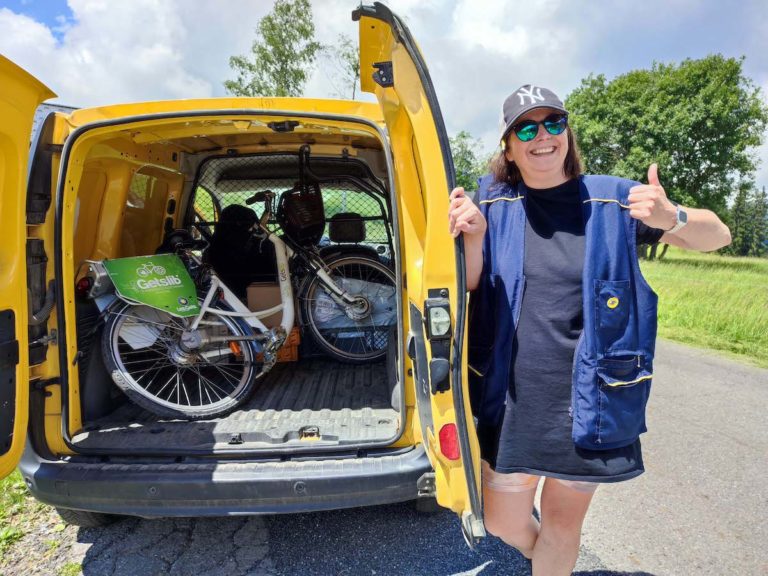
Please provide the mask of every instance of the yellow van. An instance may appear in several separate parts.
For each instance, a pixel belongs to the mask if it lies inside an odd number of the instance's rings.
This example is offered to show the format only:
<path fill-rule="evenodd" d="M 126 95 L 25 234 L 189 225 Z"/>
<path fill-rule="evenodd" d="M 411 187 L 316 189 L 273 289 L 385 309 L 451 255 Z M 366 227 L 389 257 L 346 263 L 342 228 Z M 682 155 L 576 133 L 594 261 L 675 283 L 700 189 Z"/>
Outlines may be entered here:
<path fill-rule="evenodd" d="M 447 135 L 429 74 L 410 32 L 398 17 L 378 3 L 355 10 L 352 18 L 359 23 L 362 90 L 376 95 L 379 103 L 294 98 L 228 98 L 137 103 L 49 113 L 29 141 L 36 109 L 55 94 L 14 64 L 0 56 L 0 227 L 3 236 L 0 265 L 0 477 L 18 467 L 34 497 L 57 508 L 64 519 L 78 525 L 100 525 L 119 515 L 158 517 L 303 512 L 431 498 L 458 514 L 470 544 L 484 535 L 479 489 L 479 452 L 467 393 L 466 333 L 467 298 L 462 241 L 450 238 L 446 214 L 454 176 Z M 240 336 L 200 336 L 185 319 L 182 338 L 171 342 L 151 327 L 164 312 L 143 313 L 144 333 L 165 344 L 166 356 L 142 367 L 150 380 L 172 365 L 175 374 L 196 372 L 212 391 L 224 386 L 230 366 L 216 367 L 221 377 L 204 376 L 190 358 L 228 358 L 263 368 L 251 390 L 211 416 L 147 410 L 147 398 L 121 385 L 114 366 L 130 373 L 131 357 L 143 351 L 105 333 L 118 330 L 98 295 L 108 275 L 120 293 L 115 263 L 138 260 L 144 288 L 180 283 L 167 267 L 181 260 L 159 249 L 176 241 L 199 266 L 242 283 L 238 298 L 250 309 L 279 311 L 273 277 L 236 256 L 239 244 L 223 249 L 232 271 L 202 257 L 223 233 L 227 214 L 265 205 L 255 225 L 273 231 L 255 239 L 276 238 L 295 220 L 315 227 L 298 252 L 289 250 L 288 268 L 278 264 L 281 285 L 294 288 L 295 330 L 269 329 L 277 342 L 253 334 L 219 309 L 221 327 Z M 369 357 L 339 357 L 355 333 L 343 327 L 336 345 L 317 331 L 319 310 L 307 306 L 308 294 L 334 298 L 315 281 L 323 273 L 342 275 L 339 259 L 386 271 L 391 283 L 388 329 Z M 314 194 L 323 201 L 309 211 L 286 196 L 288 187 L 299 200 Z M 280 203 L 282 221 L 269 211 L 270 203 Z M 167 403 L 185 403 L 179 387 Z M 222 298 L 223 286 L 203 293 Z M 205 344 L 225 352 L 199 352 Z M 179 296 L 185 308 L 196 305 Z"/>

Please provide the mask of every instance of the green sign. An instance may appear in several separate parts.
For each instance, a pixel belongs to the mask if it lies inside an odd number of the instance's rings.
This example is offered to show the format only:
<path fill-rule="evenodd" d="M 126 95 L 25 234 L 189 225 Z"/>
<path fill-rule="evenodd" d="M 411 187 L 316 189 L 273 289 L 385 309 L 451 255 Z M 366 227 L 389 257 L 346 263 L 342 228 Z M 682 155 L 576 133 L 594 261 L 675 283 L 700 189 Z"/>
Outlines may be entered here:
<path fill-rule="evenodd" d="M 179 257 L 173 254 L 159 254 L 161 255 L 144 256 L 106 260 L 103 263 L 119 296 L 127 300 L 140 303 L 169 313 L 179 317 L 189 317 L 197 315 L 200 311 L 196 288 L 192 279 Z"/>

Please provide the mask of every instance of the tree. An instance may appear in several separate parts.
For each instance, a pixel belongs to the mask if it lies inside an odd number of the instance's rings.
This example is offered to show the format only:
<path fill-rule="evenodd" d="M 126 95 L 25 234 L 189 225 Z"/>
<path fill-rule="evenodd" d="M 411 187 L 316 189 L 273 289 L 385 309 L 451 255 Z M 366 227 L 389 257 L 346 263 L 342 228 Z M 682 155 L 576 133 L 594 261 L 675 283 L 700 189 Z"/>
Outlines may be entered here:
<path fill-rule="evenodd" d="M 486 166 L 487 162 L 479 159 L 476 151 L 480 146 L 479 141 L 473 138 L 470 133 L 461 130 L 456 136 L 449 138 L 450 144 L 456 175 L 456 185 L 462 187 L 468 191 L 473 191 L 477 189 L 477 181 L 486 171 Z"/>
<path fill-rule="evenodd" d="M 340 33 L 335 44 L 323 47 L 323 52 L 329 65 L 328 76 L 334 89 L 334 96 L 341 98 L 355 99 L 360 78 L 359 47 L 346 35 Z"/>
<path fill-rule="evenodd" d="M 768 252 L 768 195 L 764 187 L 760 192 L 751 181 L 745 181 L 740 184 L 728 217 L 728 221 L 732 237 L 732 244 L 723 251 L 730 254 L 740 256 L 765 256 Z"/>
<path fill-rule="evenodd" d="M 724 216 L 726 212 L 726 201 L 740 180 L 750 179 L 756 168 L 755 148 L 761 144 L 768 119 L 768 109 L 762 99 L 760 89 L 741 73 L 743 60 L 713 55 L 699 60 L 688 59 L 677 65 L 655 63 L 650 70 L 635 70 L 609 81 L 602 75 L 589 75 L 566 99 L 566 106 L 571 113 L 571 123 L 581 148 L 586 170 L 593 173 L 608 173 L 644 182 L 650 164 L 657 161 L 662 170 L 661 181 L 671 198 L 685 205 L 708 208 Z"/>
<path fill-rule="evenodd" d="M 754 209 L 753 214 L 755 225 L 755 233 L 751 255 L 756 256 L 764 256 L 768 255 L 768 194 L 764 185 L 761 191 L 755 191 Z"/>
<path fill-rule="evenodd" d="M 237 74 L 237 79 L 224 81 L 224 85 L 228 92 L 236 96 L 300 96 L 321 45 L 314 40 L 314 25 L 310 0 L 277 0 L 271 12 L 260 20 L 252 47 L 250 56 L 234 56 L 230 58 L 229 65 Z"/>

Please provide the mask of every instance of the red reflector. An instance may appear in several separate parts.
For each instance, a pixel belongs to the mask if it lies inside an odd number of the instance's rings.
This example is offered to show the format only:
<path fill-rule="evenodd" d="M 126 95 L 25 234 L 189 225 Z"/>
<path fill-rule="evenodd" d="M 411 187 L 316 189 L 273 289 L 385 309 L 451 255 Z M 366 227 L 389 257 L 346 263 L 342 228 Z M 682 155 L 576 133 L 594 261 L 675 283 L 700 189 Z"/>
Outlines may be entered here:
<path fill-rule="evenodd" d="M 440 449 L 443 455 L 450 460 L 458 460 L 460 457 L 460 452 L 458 436 L 456 425 L 452 423 L 444 425 L 440 430 L 439 439 Z"/>
<path fill-rule="evenodd" d="M 76 294 L 81 297 L 87 296 L 92 284 L 92 279 L 86 276 L 79 280 L 76 284 Z"/>

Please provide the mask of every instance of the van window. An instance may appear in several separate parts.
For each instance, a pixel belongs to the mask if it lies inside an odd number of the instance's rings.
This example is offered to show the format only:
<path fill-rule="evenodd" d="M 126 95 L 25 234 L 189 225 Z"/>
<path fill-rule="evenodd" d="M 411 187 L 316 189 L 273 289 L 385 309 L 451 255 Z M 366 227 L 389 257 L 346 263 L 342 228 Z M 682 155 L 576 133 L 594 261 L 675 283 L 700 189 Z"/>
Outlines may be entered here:
<path fill-rule="evenodd" d="M 250 207 L 260 218 L 264 208 L 260 201 L 249 205 L 245 202 L 257 192 L 271 189 L 279 198 L 281 193 L 294 188 L 299 180 L 299 165 L 298 156 L 293 154 L 277 153 L 242 156 L 213 157 L 205 161 L 200 167 L 193 202 L 192 220 L 199 230 L 210 237 L 218 220 L 218 211 L 234 204 Z M 390 210 L 386 197 L 380 193 L 370 193 L 345 176 L 344 170 L 353 170 L 353 176 L 372 183 L 372 177 L 362 172 L 359 164 L 325 167 L 322 162 L 331 160 L 320 157 L 312 161 L 322 171 L 323 179 L 319 186 L 322 195 L 326 222 L 324 234 L 319 243 L 321 247 L 335 243 L 330 238 L 330 219 L 337 214 L 349 214 L 363 219 L 365 232 L 361 244 L 378 249 L 380 256 L 389 257 L 391 252 Z M 274 232 L 281 233 L 278 222 L 274 219 L 268 225 Z"/>
<path fill-rule="evenodd" d="M 162 241 L 163 221 L 168 193 L 168 183 L 148 174 L 136 173 L 132 179 L 127 197 L 121 241 L 121 253 L 123 257 L 149 254 L 153 254 Z"/>
<path fill-rule="evenodd" d="M 193 210 L 193 222 L 196 229 L 204 231 L 209 237 L 213 234 L 213 229 L 212 224 L 218 221 L 218 205 L 210 192 L 202 186 L 198 186 L 194 195 Z"/>

